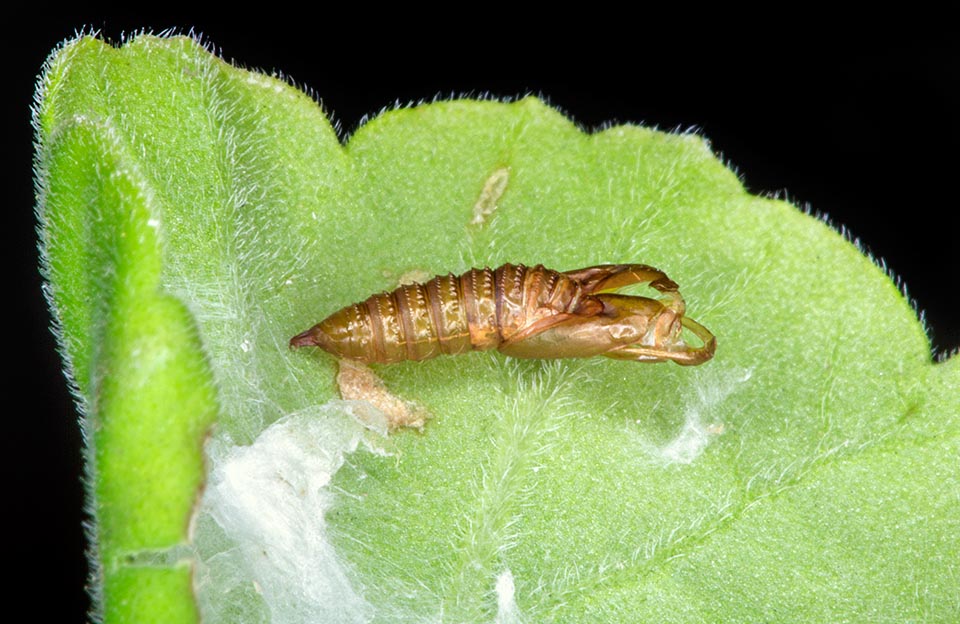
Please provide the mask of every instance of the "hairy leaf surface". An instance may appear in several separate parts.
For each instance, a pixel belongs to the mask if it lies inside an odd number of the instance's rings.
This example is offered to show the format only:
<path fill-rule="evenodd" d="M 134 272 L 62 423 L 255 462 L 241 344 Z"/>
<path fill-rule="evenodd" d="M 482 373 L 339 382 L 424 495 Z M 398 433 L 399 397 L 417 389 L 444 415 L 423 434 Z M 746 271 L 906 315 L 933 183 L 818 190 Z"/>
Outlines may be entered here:
<path fill-rule="evenodd" d="M 836 231 L 785 202 L 750 196 L 701 138 L 623 125 L 588 134 L 534 97 L 512 102 L 457 100 L 389 111 L 364 124 L 344 145 L 315 101 L 279 80 L 229 66 L 189 39 L 140 36 L 118 48 L 84 37 L 57 51 L 46 68 L 37 109 L 39 211 L 50 298 L 57 314 L 62 348 L 84 413 L 102 609 L 108 621 L 273 621 L 630 622 L 772 621 L 949 621 L 960 616 L 960 371 L 956 358 L 934 365 L 921 323 L 891 279 Z M 661 268 L 682 286 L 690 314 L 719 337 L 716 359 L 696 369 L 608 360 L 520 361 L 485 352 L 375 368 L 390 390 L 432 414 L 424 430 L 389 434 L 363 404 L 337 401 L 334 361 L 326 354 L 287 350 L 287 339 L 335 310 L 415 275 L 428 276 L 506 262 L 571 269 L 602 263 L 642 262 Z"/>

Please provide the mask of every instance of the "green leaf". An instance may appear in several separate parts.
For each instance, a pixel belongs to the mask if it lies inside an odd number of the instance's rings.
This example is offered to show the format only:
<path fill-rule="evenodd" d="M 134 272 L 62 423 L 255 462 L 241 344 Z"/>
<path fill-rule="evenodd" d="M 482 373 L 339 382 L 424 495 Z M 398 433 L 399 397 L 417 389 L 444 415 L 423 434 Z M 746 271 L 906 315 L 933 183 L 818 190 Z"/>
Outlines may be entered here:
<path fill-rule="evenodd" d="M 838 233 L 784 202 L 750 196 L 700 138 L 622 125 L 589 135 L 533 97 L 511 103 L 459 100 L 390 111 L 368 122 L 343 146 L 317 104 L 280 80 L 230 67 L 189 39 L 141 36 L 116 49 L 86 37 L 57 50 L 46 69 L 37 109 L 39 213 L 49 294 L 58 320 L 62 348 L 84 415 L 100 601 L 106 621 L 370 621 L 951 621 L 960 617 L 960 368 L 956 357 L 935 365 L 916 314 L 888 276 Z M 395 287 L 403 276 L 455 272 L 508 261 L 566 270 L 607 262 L 642 262 L 662 268 L 681 285 L 691 315 L 719 337 L 716 359 L 695 368 L 607 360 L 521 361 L 486 352 L 375 368 L 391 391 L 424 407 L 432 416 L 422 433 L 406 430 L 383 436 L 369 407 L 336 399 L 335 363 L 327 354 L 287 350 L 288 338 L 346 304 Z"/>

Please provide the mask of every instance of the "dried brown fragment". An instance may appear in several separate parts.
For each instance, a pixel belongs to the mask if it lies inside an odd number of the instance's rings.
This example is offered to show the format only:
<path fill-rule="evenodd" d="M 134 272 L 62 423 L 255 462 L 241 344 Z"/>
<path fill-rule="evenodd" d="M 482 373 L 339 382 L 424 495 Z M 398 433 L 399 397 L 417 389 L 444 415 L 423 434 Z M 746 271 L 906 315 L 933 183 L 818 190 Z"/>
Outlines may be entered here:
<path fill-rule="evenodd" d="M 474 206 L 472 218 L 470 224 L 479 226 L 484 224 L 489 216 L 493 214 L 498 207 L 498 202 L 504 193 L 508 184 L 510 171 L 505 167 L 501 167 L 494 171 L 486 181 L 482 190 Z"/>
<path fill-rule="evenodd" d="M 345 400 L 367 401 L 387 416 L 389 429 L 393 431 L 401 427 L 409 427 L 422 430 L 428 416 L 427 412 L 421 407 L 412 402 L 401 399 L 388 390 L 382 380 L 367 366 L 359 362 L 345 359 L 340 359 L 337 380 L 341 396 Z"/>

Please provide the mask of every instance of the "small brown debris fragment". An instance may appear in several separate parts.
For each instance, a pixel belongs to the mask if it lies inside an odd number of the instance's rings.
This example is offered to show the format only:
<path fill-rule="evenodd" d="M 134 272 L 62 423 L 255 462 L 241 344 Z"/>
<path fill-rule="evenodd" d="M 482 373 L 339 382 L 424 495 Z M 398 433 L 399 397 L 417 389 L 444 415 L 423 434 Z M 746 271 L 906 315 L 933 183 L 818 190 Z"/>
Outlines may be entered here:
<path fill-rule="evenodd" d="M 367 366 L 359 362 L 340 359 L 337 380 L 341 396 L 345 400 L 367 401 L 387 416 L 389 429 L 393 431 L 401 427 L 409 427 L 422 430 L 428 415 L 424 409 L 412 402 L 406 401 L 391 393 L 380 378 Z"/>
<path fill-rule="evenodd" d="M 505 167 L 501 167 L 494 171 L 486 181 L 478 199 L 474 205 L 473 216 L 470 225 L 481 225 L 485 223 L 488 217 L 494 213 L 498 207 L 497 203 L 500 199 L 505 191 L 508 183 L 510 174 L 509 169 Z"/>

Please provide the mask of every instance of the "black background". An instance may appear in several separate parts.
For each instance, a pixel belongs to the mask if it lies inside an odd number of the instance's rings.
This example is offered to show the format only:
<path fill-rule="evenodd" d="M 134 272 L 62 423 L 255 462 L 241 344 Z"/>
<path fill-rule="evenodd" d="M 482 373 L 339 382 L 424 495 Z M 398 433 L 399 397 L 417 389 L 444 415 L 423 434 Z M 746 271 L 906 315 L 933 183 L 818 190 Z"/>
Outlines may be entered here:
<path fill-rule="evenodd" d="M 8 352 L 8 384 L 23 401 L 5 415 L 11 425 L 4 439 L 14 486 L 6 507 L 14 548 L 7 567 L 18 576 L 26 593 L 43 595 L 39 607 L 68 621 L 81 621 L 86 608 L 79 431 L 57 358 L 36 267 L 29 109 L 35 77 L 49 50 L 81 26 L 94 27 L 113 42 L 136 29 L 195 28 L 226 57 L 252 69 L 277 70 L 315 92 L 347 133 L 356 128 L 362 116 L 392 105 L 453 94 L 490 94 L 507 97 L 538 93 L 588 129 L 612 121 L 641 123 L 666 129 L 698 127 L 753 193 L 781 193 L 842 225 L 904 281 L 928 321 L 935 354 L 960 347 L 958 313 L 957 204 L 960 56 L 953 38 L 877 37 L 873 39 L 785 33 L 779 25 L 723 36 L 694 29 L 685 21 L 652 23 L 628 17 L 590 17 L 561 31 L 535 23 L 507 27 L 514 19 L 503 10 L 479 9 L 469 19 L 439 27 L 412 27 L 398 17 L 384 36 L 340 15 L 248 15 L 243 23 L 221 16 L 144 17 L 95 14 L 15 15 L 5 39 L 8 81 L 4 90 L 8 204 L 5 252 L 12 272 L 14 318 L 5 324 L 14 338 Z M 349 15 L 352 20 L 380 18 L 372 7 L 369 15 Z"/>

